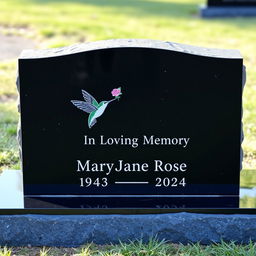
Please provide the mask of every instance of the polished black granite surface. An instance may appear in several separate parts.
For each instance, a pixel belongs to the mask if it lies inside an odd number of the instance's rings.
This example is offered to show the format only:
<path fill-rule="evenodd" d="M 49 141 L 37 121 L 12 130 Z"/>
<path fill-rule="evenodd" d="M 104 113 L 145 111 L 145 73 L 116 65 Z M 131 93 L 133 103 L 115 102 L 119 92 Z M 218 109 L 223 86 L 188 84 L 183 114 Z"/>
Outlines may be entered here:
<path fill-rule="evenodd" d="M 22 153 L 25 201 L 25 208 L 234 208 L 239 206 L 239 179 L 241 159 L 241 123 L 243 68 L 243 61 L 239 52 L 232 50 L 214 50 L 166 42 L 143 40 L 112 40 L 106 41 L 53 50 L 24 52 L 19 59 L 19 76 L 18 83 L 20 88 Z"/>

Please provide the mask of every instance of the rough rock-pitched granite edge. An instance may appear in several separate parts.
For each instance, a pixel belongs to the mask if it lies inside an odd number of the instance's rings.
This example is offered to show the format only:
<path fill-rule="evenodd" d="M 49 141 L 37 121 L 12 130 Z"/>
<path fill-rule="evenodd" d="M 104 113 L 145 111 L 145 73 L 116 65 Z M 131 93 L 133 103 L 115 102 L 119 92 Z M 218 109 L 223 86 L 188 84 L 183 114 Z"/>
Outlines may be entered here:
<path fill-rule="evenodd" d="M 244 169 L 243 168 L 243 156 L 244 156 L 242 144 L 244 139 L 243 123 L 242 118 L 243 120 L 243 103 L 242 101 L 241 117 L 241 143 L 240 160 L 240 170 Z M 243 66 L 243 70 L 242 85 L 242 94 L 243 96 L 243 91 L 246 84 L 247 77 L 246 72 L 246 66 Z"/>
<path fill-rule="evenodd" d="M 209 244 L 214 242 L 227 241 L 235 241 L 238 243 L 247 243 L 251 240 L 256 241 L 256 215 L 228 215 L 184 213 L 164 214 L 134 215 L 4 215 L 0 216 L 0 245 L 17 246 L 24 246 L 29 244 L 33 246 L 57 246 L 74 247 L 93 242 L 99 244 L 119 243 L 119 241 L 128 242 L 131 240 L 142 239 L 146 242 L 153 236 L 157 236 L 160 240 L 164 239 L 174 243 L 181 243 L 185 244 L 199 242 L 203 244 Z"/>
<path fill-rule="evenodd" d="M 237 50 L 228 50 L 209 48 L 194 46 L 166 41 L 153 40 L 145 39 L 111 39 L 113 40 L 108 40 L 78 44 L 65 47 L 49 49 L 39 50 L 24 50 L 20 55 L 19 59 L 27 59 L 44 58 L 62 56 L 72 54 L 79 53 L 87 51 L 98 50 L 112 48 L 134 47 L 141 48 L 153 48 L 157 49 L 170 50 L 178 52 L 196 55 L 210 57 L 224 58 L 237 59 L 242 59 L 241 53 Z"/>
<path fill-rule="evenodd" d="M 17 129 L 17 138 L 19 150 L 19 155 L 21 163 L 22 165 L 22 142 L 21 121 L 21 117 L 19 114 L 19 117 Z M 17 73 L 16 84 L 16 86 L 18 94 L 17 105 L 17 109 L 20 115 L 21 111 L 20 106 L 20 87 L 19 70 Z"/>

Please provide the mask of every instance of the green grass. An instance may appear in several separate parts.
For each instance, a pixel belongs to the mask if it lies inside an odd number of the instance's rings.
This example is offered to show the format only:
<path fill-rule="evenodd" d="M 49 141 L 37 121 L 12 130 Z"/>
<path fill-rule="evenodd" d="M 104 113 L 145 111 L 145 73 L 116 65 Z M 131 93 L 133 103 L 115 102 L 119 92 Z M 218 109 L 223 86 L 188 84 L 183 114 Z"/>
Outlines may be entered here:
<path fill-rule="evenodd" d="M 7 61 L 9 62 L 0 62 L 0 103 L 1 101 L 5 101 L 8 99 L 12 98 L 17 97 L 17 93 L 15 83 L 15 78 L 17 73 L 16 68 L 16 63 L 12 61 Z"/>
<path fill-rule="evenodd" d="M 4 102 L 0 103 L 0 139 L 1 143 L 0 144 L 0 170 L 6 168 L 10 168 L 19 169 L 18 145 L 16 138 L 17 122 L 18 117 L 17 108 L 16 104 L 12 102 L 11 103 L 7 101 L 8 102 Z"/>
<path fill-rule="evenodd" d="M 38 247 L 26 248 L 28 247 L 10 248 L 0 248 L 0 256 L 8 256 L 12 255 L 21 256 L 31 256 L 35 255 L 46 256 L 58 256 L 62 255 L 85 256 L 168 256 L 225 256 L 256 256 L 256 245 L 252 242 L 246 245 L 240 245 L 233 242 L 228 243 L 222 242 L 219 244 L 214 244 L 206 246 L 203 246 L 198 243 L 193 245 L 181 245 L 168 243 L 164 241 L 160 241 L 156 239 L 150 239 L 149 243 L 143 243 L 142 241 L 138 241 L 127 243 L 120 243 L 116 245 L 110 245 L 98 246 L 94 244 L 85 245 L 79 248 L 57 248 L 53 247 L 49 248 L 44 247 L 42 248 Z"/>
<path fill-rule="evenodd" d="M 254 170 L 243 170 L 241 174 L 241 177 L 240 186 L 246 188 L 252 188 L 256 186 L 256 171 Z"/>
<path fill-rule="evenodd" d="M 9 249 L 6 247 L 2 248 L 0 248 L 0 256 L 11 256 L 11 249 Z"/>
<path fill-rule="evenodd" d="M 256 208 L 256 198 L 254 197 L 250 197 L 246 196 L 240 199 L 240 208 Z"/>

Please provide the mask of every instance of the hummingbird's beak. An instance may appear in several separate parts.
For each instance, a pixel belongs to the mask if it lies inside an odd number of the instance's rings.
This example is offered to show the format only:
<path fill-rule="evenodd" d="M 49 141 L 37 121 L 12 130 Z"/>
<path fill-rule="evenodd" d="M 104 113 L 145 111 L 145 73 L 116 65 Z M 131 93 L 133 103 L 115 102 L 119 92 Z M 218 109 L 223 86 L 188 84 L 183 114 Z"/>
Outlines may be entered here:
<path fill-rule="evenodd" d="M 115 98 L 113 99 L 108 101 L 109 104 L 111 102 L 117 99 Z"/>

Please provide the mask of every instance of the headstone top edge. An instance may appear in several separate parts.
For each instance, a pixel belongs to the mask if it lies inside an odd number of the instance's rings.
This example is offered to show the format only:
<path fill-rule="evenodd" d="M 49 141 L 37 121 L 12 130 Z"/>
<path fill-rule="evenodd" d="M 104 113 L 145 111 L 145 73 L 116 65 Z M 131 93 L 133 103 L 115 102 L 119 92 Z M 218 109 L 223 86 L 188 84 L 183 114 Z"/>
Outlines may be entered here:
<path fill-rule="evenodd" d="M 143 39 L 110 39 L 112 40 L 107 40 L 77 44 L 69 46 L 58 48 L 45 49 L 35 50 L 23 50 L 19 57 L 19 60 L 24 59 L 29 59 L 46 58 L 63 56 L 68 55 L 90 51 L 96 50 L 100 50 L 114 48 L 146 48 L 168 50 L 194 55 L 209 57 L 221 58 L 232 59 L 242 59 L 241 53 L 237 50 L 231 50 L 211 48 L 200 47 L 166 41 Z"/>

